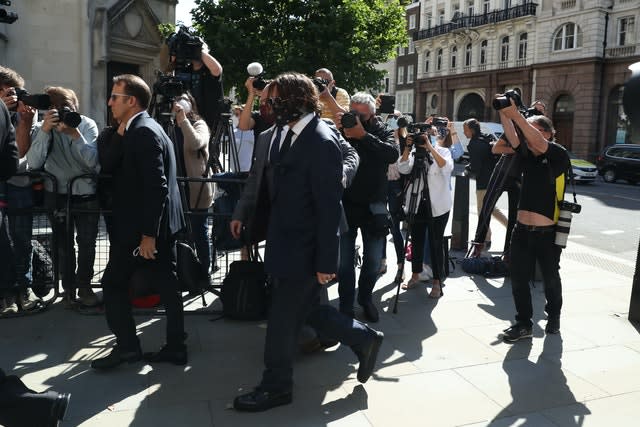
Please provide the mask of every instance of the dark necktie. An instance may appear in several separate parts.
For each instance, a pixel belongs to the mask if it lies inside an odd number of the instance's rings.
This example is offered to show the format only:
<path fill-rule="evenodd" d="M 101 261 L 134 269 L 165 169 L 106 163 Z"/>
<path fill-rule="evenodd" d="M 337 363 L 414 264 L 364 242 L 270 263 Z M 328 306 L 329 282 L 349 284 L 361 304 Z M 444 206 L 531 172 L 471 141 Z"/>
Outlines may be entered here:
<path fill-rule="evenodd" d="M 291 146 L 292 138 L 295 134 L 292 129 L 289 129 L 281 147 L 280 150 L 279 154 L 280 158 L 284 158 L 290 147 Z"/>
<path fill-rule="evenodd" d="M 283 129 L 282 127 L 278 126 L 277 129 L 275 137 L 272 142 L 271 148 L 270 150 L 269 161 L 271 164 L 275 164 L 279 162 L 279 151 L 281 134 Z"/>

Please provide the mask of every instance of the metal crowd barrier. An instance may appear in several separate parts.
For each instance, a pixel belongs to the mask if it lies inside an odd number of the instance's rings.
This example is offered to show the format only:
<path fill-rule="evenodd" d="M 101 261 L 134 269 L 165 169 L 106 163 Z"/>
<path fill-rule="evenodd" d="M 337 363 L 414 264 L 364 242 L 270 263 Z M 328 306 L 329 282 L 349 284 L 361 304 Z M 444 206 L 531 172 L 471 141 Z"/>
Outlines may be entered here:
<path fill-rule="evenodd" d="M 31 189 L 31 195 L 32 207 L 22 208 L 8 204 L 7 213 L 11 222 L 11 217 L 30 216 L 32 236 L 31 235 L 32 253 L 31 270 L 32 282 L 31 287 L 35 294 L 42 299 L 43 304 L 32 311 L 20 311 L 17 315 L 24 315 L 42 311 L 48 308 L 61 294 L 59 287 L 60 269 L 58 248 L 60 243 L 64 238 L 53 231 L 53 224 L 59 212 L 54 205 L 48 204 L 45 195 L 45 183 L 48 182 L 47 187 L 57 194 L 58 184 L 54 176 L 44 171 L 32 171 L 17 174 L 14 176 L 30 178 L 26 187 Z"/>
<path fill-rule="evenodd" d="M 93 275 L 90 286 L 97 289 L 102 287 L 100 281 L 108 260 L 109 252 L 109 242 L 106 223 L 112 211 L 103 205 L 95 209 L 80 209 L 73 206 L 72 201 L 74 183 L 79 179 L 90 179 L 96 181 L 97 193 L 101 194 L 101 182 L 110 179 L 110 175 L 85 174 L 74 177 L 69 181 L 67 191 L 68 196 L 65 211 L 66 219 L 65 235 L 60 238 L 62 244 L 66 245 L 67 253 L 75 250 L 75 261 L 77 266 L 78 247 L 75 240 L 76 235 L 73 222 L 74 215 L 100 215 L 96 243 L 96 253 L 93 268 Z M 210 178 L 196 178 L 178 177 L 179 185 L 186 185 L 191 182 L 211 182 L 216 184 L 218 194 L 210 208 L 205 212 L 194 212 L 187 206 L 182 206 L 186 220 L 195 215 L 204 215 L 208 217 L 209 240 L 221 241 L 218 236 L 228 233 L 228 225 L 224 229 L 216 230 L 229 220 L 234 206 L 221 206 L 233 202 L 233 194 L 230 198 L 227 190 L 221 190 L 224 188 L 235 187 L 238 198 L 246 180 L 246 175 L 229 173 L 215 175 Z M 208 284 L 203 287 L 204 291 L 218 295 L 231 263 L 241 258 L 240 245 L 236 243 L 227 247 L 216 248 L 217 255 L 214 264 L 218 268 L 211 271 Z M 63 267 L 63 282 L 65 288 L 74 287 L 75 283 L 74 259 L 69 256 Z M 212 314 L 212 310 L 205 310 L 214 300 L 202 304 L 194 310 L 190 309 L 199 295 L 190 295 L 197 298 L 182 298 L 185 303 L 185 314 Z M 161 309 L 154 310 L 135 309 L 136 314 L 162 313 Z"/>

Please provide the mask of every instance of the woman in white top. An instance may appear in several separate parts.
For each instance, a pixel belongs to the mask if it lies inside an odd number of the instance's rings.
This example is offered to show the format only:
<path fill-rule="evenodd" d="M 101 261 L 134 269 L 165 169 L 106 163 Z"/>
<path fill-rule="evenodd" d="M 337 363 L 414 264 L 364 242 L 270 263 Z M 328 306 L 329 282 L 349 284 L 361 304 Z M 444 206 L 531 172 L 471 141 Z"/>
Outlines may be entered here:
<path fill-rule="evenodd" d="M 403 289 L 408 289 L 416 286 L 420 282 L 419 275 L 422 271 L 422 267 L 425 234 L 428 229 L 433 275 L 432 289 L 429 298 L 439 298 L 443 295 L 441 286 L 444 279 L 444 254 L 443 247 L 444 233 L 452 203 L 450 180 L 453 167 L 453 161 L 449 148 L 453 144 L 452 135 L 452 124 L 449 120 L 446 128 L 439 128 L 435 145 L 431 144 L 429 136 L 424 133 L 408 137 L 406 146 L 398 163 L 398 168 L 401 174 L 411 175 L 406 189 L 404 208 L 410 219 L 410 203 L 411 195 L 415 194 L 415 206 L 412 206 L 414 215 L 410 230 L 412 245 L 412 277 L 407 283 L 403 285 Z M 423 175 L 411 173 L 416 165 L 423 165 L 426 170 L 427 188 L 425 189 Z M 416 150 L 419 158 L 424 157 L 424 160 L 416 160 Z M 427 196 L 430 201 L 430 206 L 427 202 Z"/>

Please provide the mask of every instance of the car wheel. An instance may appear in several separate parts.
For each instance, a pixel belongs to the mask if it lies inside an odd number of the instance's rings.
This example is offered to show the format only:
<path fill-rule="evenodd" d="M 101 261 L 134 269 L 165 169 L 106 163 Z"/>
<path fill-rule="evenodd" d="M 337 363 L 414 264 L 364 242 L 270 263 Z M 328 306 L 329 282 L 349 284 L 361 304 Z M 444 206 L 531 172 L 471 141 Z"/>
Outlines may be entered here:
<path fill-rule="evenodd" d="M 612 169 L 608 169 L 603 173 L 603 177 L 604 181 L 608 183 L 612 183 L 616 181 L 616 174 L 614 170 Z"/>

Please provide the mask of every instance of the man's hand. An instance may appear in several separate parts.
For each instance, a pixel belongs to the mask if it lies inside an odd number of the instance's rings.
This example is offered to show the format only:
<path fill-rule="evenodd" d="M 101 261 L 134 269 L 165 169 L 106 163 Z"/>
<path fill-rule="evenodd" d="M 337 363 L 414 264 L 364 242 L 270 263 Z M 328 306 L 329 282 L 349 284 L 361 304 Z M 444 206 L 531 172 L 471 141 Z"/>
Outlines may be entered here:
<path fill-rule="evenodd" d="M 498 110 L 499 113 L 508 119 L 513 120 L 517 119 L 521 117 L 521 115 L 514 102 L 513 99 L 509 98 L 510 106 L 507 107 L 502 109 Z"/>
<path fill-rule="evenodd" d="M 12 88 L 7 88 L 2 90 L 0 97 L 5 104 L 8 109 L 10 110 L 15 108 L 18 102 L 17 96 L 14 88 L 10 87 Z"/>
<path fill-rule="evenodd" d="M 232 235 L 234 239 L 238 240 L 240 237 L 242 231 L 243 225 L 242 221 L 238 220 L 232 220 L 230 223 L 230 230 Z"/>
<path fill-rule="evenodd" d="M 81 136 L 80 132 L 75 128 L 68 126 L 61 122 L 57 125 L 56 130 L 61 133 L 69 136 L 74 140 L 79 139 Z"/>
<path fill-rule="evenodd" d="M 157 254 L 156 245 L 156 238 L 154 237 L 143 235 L 139 245 L 139 255 L 146 259 L 155 259 L 155 254 Z"/>
<path fill-rule="evenodd" d="M 319 284 L 324 285 L 328 284 L 328 283 L 336 277 L 335 273 L 324 273 L 318 272 L 316 273 L 317 279 Z"/>
<path fill-rule="evenodd" d="M 182 106 L 176 102 L 174 104 L 173 110 L 176 114 L 176 122 L 179 126 L 185 119 L 186 121 L 186 114 Z"/>
<path fill-rule="evenodd" d="M 30 124 L 29 125 L 30 127 L 33 122 L 33 118 L 37 111 L 34 107 L 29 106 L 25 104 L 20 100 L 18 103 L 17 111 L 20 115 L 20 122 L 24 121 Z"/>
<path fill-rule="evenodd" d="M 48 133 L 58 125 L 59 121 L 58 111 L 55 109 L 51 109 L 46 112 L 44 116 L 44 120 L 42 126 L 42 130 L 47 133 Z"/>

